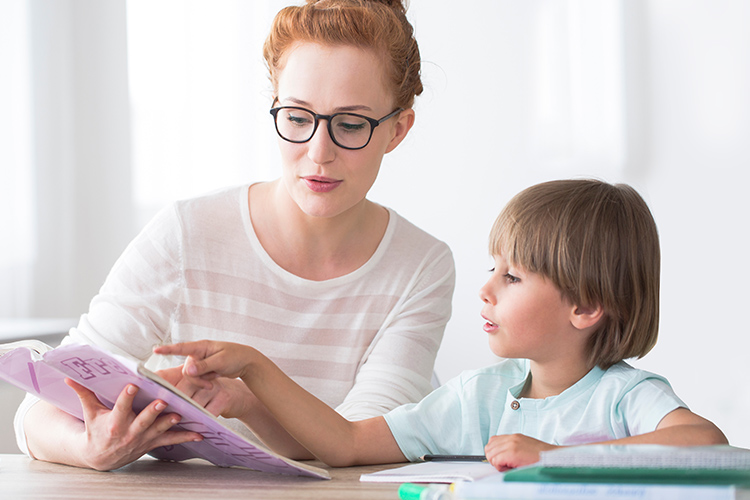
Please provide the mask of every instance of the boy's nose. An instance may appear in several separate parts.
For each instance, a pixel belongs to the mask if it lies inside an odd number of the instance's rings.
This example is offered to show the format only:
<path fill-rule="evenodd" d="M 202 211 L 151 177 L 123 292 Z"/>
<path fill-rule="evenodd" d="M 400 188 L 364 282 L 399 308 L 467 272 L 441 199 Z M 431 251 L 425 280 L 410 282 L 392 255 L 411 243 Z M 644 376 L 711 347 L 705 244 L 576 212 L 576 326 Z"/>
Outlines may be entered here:
<path fill-rule="evenodd" d="M 491 288 L 489 281 L 485 285 L 480 288 L 479 293 L 479 298 L 485 303 L 492 305 L 496 305 L 496 298 Z"/>

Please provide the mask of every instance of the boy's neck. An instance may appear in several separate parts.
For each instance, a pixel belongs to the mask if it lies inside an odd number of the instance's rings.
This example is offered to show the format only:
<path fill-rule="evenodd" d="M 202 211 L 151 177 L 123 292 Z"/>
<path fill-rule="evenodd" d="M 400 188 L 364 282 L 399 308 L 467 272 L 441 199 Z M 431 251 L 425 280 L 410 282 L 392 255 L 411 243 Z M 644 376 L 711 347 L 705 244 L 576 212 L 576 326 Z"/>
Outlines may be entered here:
<path fill-rule="evenodd" d="M 531 399 L 542 399 L 558 395 L 571 387 L 585 376 L 594 367 L 583 364 L 579 364 L 571 366 L 560 366 L 559 364 L 549 365 L 542 365 L 531 360 L 530 363 L 530 371 L 526 382 L 519 396 Z"/>

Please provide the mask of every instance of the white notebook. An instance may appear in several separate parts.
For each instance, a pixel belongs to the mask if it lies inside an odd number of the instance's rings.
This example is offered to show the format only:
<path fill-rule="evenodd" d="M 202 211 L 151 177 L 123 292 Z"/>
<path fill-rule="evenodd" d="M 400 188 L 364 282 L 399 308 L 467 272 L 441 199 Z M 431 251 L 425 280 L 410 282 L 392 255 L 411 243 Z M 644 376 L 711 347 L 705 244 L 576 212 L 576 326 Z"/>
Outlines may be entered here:
<path fill-rule="evenodd" d="M 451 483 L 459 481 L 472 481 L 499 473 L 489 462 L 471 462 L 463 461 L 457 462 L 447 461 L 431 462 L 416 463 L 400 467 L 362 475 L 359 479 L 364 482 L 388 482 L 435 483 Z"/>

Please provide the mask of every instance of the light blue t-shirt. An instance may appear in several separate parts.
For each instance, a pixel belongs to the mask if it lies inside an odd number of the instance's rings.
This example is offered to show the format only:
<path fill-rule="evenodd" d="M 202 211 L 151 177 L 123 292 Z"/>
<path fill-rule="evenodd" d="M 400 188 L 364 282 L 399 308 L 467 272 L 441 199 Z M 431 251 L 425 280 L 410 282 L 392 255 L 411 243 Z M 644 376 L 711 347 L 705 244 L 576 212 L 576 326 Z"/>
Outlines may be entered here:
<path fill-rule="evenodd" d="M 604 371 L 597 366 L 575 384 L 560 394 L 543 399 L 518 398 L 529 372 L 529 360 L 509 359 L 485 368 L 466 372 L 451 380 L 418 403 L 400 406 L 384 416 L 401 450 L 409 461 L 414 461 L 424 454 L 484 454 L 484 447 L 491 436 L 518 433 L 555 445 L 574 445 L 622 438 L 653 431 L 664 416 L 679 407 L 687 407 L 674 393 L 666 379 L 658 375 L 634 368 L 622 361 Z"/>

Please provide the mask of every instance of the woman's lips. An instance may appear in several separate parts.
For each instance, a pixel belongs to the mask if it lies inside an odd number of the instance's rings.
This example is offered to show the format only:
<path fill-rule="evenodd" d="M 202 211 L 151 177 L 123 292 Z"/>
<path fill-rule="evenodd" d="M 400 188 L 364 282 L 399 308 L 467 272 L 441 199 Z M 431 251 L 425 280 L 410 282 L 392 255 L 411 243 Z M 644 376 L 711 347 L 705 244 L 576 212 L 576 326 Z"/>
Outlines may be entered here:
<path fill-rule="evenodd" d="M 339 186 L 343 181 L 320 176 L 309 176 L 301 178 L 310 190 L 319 193 L 324 193 L 329 192 L 333 190 Z"/>

